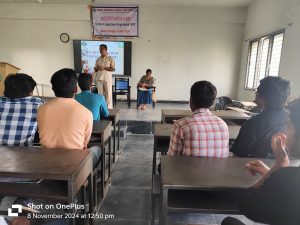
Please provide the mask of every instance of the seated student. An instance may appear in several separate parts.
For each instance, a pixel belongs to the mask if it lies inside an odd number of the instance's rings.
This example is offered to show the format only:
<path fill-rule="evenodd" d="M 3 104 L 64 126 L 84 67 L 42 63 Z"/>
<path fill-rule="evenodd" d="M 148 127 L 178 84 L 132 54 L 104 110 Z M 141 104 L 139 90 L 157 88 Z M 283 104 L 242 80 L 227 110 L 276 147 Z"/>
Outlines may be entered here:
<path fill-rule="evenodd" d="M 238 136 L 230 150 L 235 156 L 242 157 L 247 157 L 268 158 L 273 156 L 271 146 L 271 139 L 273 134 L 284 131 L 286 127 L 287 113 L 284 108 L 287 100 L 290 94 L 290 82 L 280 77 L 273 77 L 269 76 L 261 80 L 256 95 L 256 103 L 263 108 L 263 112 L 247 121 L 241 128 Z"/>
<path fill-rule="evenodd" d="M 40 142 L 43 147 L 50 148 L 83 149 L 86 149 L 91 136 L 93 123 L 93 117 L 91 112 L 75 100 L 74 96 L 77 91 L 77 77 L 74 70 L 65 68 L 54 73 L 51 79 L 52 88 L 56 97 L 40 107 L 37 114 L 37 119 L 39 128 Z M 101 154 L 100 148 L 96 146 L 90 149 L 93 155 L 93 161 L 95 167 Z"/>
<path fill-rule="evenodd" d="M 138 84 L 138 109 L 146 110 L 146 104 L 152 104 L 152 94 L 153 94 L 152 90 L 155 85 L 155 79 L 152 75 L 152 71 L 151 69 L 147 69 L 146 71 L 146 75 L 142 76 Z"/>
<path fill-rule="evenodd" d="M 193 113 L 193 115 L 179 120 L 175 122 L 173 131 L 171 136 L 168 154 L 172 156 L 176 155 L 180 155 L 214 157 L 227 157 L 229 150 L 229 133 L 227 125 L 222 119 L 210 112 L 209 107 L 213 105 L 215 99 L 217 94 L 217 90 L 213 84 L 207 81 L 200 81 L 193 84 L 191 88 L 190 106 Z"/>
<path fill-rule="evenodd" d="M 4 92 L 4 97 L 0 97 L 0 145 L 7 146 L 31 146 L 33 143 L 34 137 L 37 130 L 37 126 L 36 115 L 38 107 L 42 104 L 42 99 L 32 96 L 36 83 L 31 76 L 20 73 L 8 75 L 4 82 L 5 91 Z"/>
<path fill-rule="evenodd" d="M 93 119 L 96 120 L 100 120 L 101 117 L 108 117 L 109 113 L 105 99 L 103 95 L 91 93 L 92 84 L 93 82 L 93 78 L 90 74 L 84 73 L 83 73 L 79 75 L 78 79 L 78 83 L 80 88 L 82 92 L 79 94 L 75 95 L 75 99 L 81 104 L 91 111 L 93 115 Z"/>
<path fill-rule="evenodd" d="M 300 167 L 291 166 L 287 153 L 287 151 L 290 157 L 299 158 L 300 156 L 300 122 L 299 118 L 300 112 L 300 97 L 291 102 L 288 107 L 290 113 L 287 128 L 286 135 L 281 133 L 276 133 L 272 139 L 272 148 L 276 161 L 271 169 L 260 160 L 251 161 L 246 164 L 246 168 L 254 175 L 259 174 L 263 176 L 254 184 L 254 186 L 242 192 L 239 198 L 239 208 L 242 214 L 243 214 L 253 221 L 265 224 L 278 225 L 300 225 L 300 212 L 299 214 L 300 197 L 299 193 L 300 187 Z M 230 217 L 222 221 L 222 225 L 243 225 L 243 223 Z"/>

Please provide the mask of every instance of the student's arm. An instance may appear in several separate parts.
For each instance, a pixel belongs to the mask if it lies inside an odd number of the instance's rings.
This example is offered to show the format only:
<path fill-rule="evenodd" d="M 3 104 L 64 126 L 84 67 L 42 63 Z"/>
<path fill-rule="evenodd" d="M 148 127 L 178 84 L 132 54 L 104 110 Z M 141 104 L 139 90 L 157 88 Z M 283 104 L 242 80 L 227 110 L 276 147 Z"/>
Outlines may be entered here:
<path fill-rule="evenodd" d="M 241 128 L 237 138 L 234 143 L 230 150 L 235 156 L 242 157 L 249 157 L 250 154 L 253 148 L 257 141 L 256 127 L 255 124 L 256 121 L 251 119 L 245 123 Z"/>
<path fill-rule="evenodd" d="M 100 98 L 101 103 L 100 110 L 100 119 L 101 117 L 101 116 L 106 117 L 110 116 L 109 115 L 109 112 L 106 101 L 105 100 L 104 96 L 100 96 L 101 100 Z"/>
<path fill-rule="evenodd" d="M 168 153 L 168 155 L 173 156 L 178 155 L 182 155 L 183 153 L 183 143 L 182 136 L 181 132 L 182 132 L 180 127 L 176 121 L 174 125 L 174 126 L 170 140 L 169 148 Z"/>
<path fill-rule="evenodd" d="M 265 180 L 269 178 L 272 173 L 283 167 L 288 167 L 290 163 L 288 156 L 286 150 L 285 152 L 286 135 L 282 133 L 276 133 L 272 138 L 272 142 L 271 144 L 274 156 L 276 161 L 274 165 L 273 165 L 271 169 L 262 162 L 263 161 L 257 160 L 251 161 L 246 164 L 246 168 L 254 175 L 259 174 L 263 176 L 255 183 L 253 187 L 258 188 L 265 182 Z"/>
<path fill-rule="evenodd" d="M 286 214 L 290 209 L 287 207 L 289 204 L 286 197 L 293 188 L 288 186 L 293 182 L 290 182 L 291 174 L 289 168 L 283 168 L 273 173 L 264 181 L 260 187 L 256 188 L 250 188 L 243 192 L 241 194 L 238 199 L 239 209 L 241 213 L 253 221 L 265 224 L 289 224 L 286 220 Z"/>
<path fill-rule="evenodd" d="M 93 124 L 93 116 L 91 112 L 89 111 L 88 110 L 87 116 L 87 120 L 86 127 L 84 135 L 85 135 L 85 140 L 84 144 L 86 150 L 87 148 L 87 146 L 90 140 L 92 132 Z"/>
<path fill-rule="evenodd" d="M 272 168 L 267 167 L 263 162 L 258 160 L 247 163 L 246 168 L 253 174 L 259 173 L 263 176 L 258 180 L 252 188 L 250 188 L 241 194 L 239 201 L 239 207 L 241 212 L 249 218 L 257 222 L 269 224 L 290 224 L 285 219 L 289 217 L 288 214 L 294 206 L 292 204 L 289 199 L 294 198 L 294 193 L 292 191 L 296 189 L 298 193 L 298 187 L 293 187 L 292 183 L 296 184 L 300 182 L 294 182 L 299 175 L 298 168 L 295 169 L 289 166 L 289 160 L 285 150 L 286 136 L 280 132 L 272 136 L 272 148 L 276 161 Z"/>
<path fill-rule="evenodd" d="M 43 119 L 44 112 L 43 111 L 43 106 L 42 105 L 38 107 L 37 112 L 36 118 L 38 125 L 39 127 L 41 123 L 43 123 L 42 119 Z"/>

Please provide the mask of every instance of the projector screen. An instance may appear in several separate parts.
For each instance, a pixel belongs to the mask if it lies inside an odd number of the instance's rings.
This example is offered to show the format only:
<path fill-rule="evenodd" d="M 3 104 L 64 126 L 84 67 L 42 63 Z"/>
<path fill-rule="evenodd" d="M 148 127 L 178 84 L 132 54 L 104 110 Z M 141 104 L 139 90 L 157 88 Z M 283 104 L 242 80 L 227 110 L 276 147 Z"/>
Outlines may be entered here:
<path fill-rule="evenodd" d="M 120 75 L 131 76 L 131 42 L 126 41 L 105 41 L 83 40 L 73 40 L 74 50 L 74 65 L 76 73 L 80 73 L 84 72 L 89 73 L 93 73 L 95 64 L 97 58 L 100 57 L 99 46 L 103 44 L 107 45 L 108 49 L 108 54 L 114 58 L 116 65 L 114 75 Z"/>

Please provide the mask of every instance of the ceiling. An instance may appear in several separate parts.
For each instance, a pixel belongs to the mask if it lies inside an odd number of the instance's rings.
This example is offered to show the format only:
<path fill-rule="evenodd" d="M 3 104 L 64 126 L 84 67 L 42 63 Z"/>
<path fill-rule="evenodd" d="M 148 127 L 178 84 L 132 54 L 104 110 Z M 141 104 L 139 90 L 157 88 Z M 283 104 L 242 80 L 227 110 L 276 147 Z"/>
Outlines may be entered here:
<path fill-rule="evenodd" d="M 59 4 L 89 4 L 93 2 L 100 4 L 138 4 L 145 5 L 143 4 L 150 5 L 161 5 L 184 6 L 191 6 L 214 7 L 246 7 L 256 0 L 100 0 L 102 1 L 96 0 L 0 0 L 0 3 L 41 3 L 54 4 L 58 3 Z"/>

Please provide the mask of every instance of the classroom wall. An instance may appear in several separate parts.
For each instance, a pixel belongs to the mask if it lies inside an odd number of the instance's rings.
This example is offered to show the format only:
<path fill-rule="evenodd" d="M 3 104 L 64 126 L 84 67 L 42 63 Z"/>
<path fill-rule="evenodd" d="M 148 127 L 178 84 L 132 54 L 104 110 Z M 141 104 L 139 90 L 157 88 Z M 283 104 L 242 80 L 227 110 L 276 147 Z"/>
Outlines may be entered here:
<path fill-rule="evenodd" d="M 245 40 L 266 34 L 284 28 L 286 28 L 279 74 L 282 76 L 292 81 L 292 95 L 300 95 L 300 65 L 299 61 L 300 57 L 300 4 L 300 0 L 259 0 L 250 5 L 248 11 L 247 22 L 245 28 Z M 253 100 L 254 96 L 253 92 L 244 89 L 245 79 L 246 75 L 247 57 L 249 41 L 244 42 L 240 74 L 238 93 L 238 99 L 245 100 Z"/>
<path fill-rule="evenodd" d="M 133 43 L 132 74 L 131 83 L 132 87 L 132 98 L 136 98 L 136 84 L 147 68 L 151 68 L 157 81 L 157 99 L 162 100 L 188 100 L 190 86 L 196 81 L 204 79 L 212 81 L 217 87 L 220 95 L 226 95 L 232 97 L 236 97 L 240 65 L 241 50 L 246 14 L 246 8 L 213 8 L 162 6 L 140 5 L 140 37 L 132 39 Z M 66 44 L 60 42 L 59 35 L 63 32 L 69 33 L 71 39 L 91 39 L 91 27 L 89 19 L 89 11 L 86 5 L 75 4 L 71 5 L 63 4 L 44 4 L 0 3 L 0 27 L 1 31 L 0 40 L 0 61 L 6 61 L 22 68 L 22 72 L 30 74 L 41 84 L 45 84 L 44 95 L 49 96 L 53 95 L 48 83 L 53 72 L 63 67 L 73 67 L 73 50 L 72 41 Z"/>

